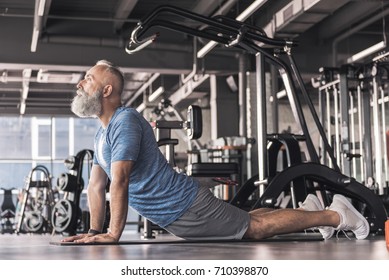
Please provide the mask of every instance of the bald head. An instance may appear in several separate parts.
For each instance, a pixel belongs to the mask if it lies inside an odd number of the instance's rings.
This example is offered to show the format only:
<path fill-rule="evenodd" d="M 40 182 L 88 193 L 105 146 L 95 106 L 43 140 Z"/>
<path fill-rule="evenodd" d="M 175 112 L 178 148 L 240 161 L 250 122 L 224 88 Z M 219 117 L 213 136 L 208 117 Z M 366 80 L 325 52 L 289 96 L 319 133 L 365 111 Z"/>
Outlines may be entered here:
<path fill-rule="evenodd" d="M 123 73 L 119 70 L 119 68 L 114 65 L 110 62 L 106 60 L 101 60 L 96 63 L 95 67 L 101 68 L 103 72 L 103 77 L 104 77 L 102 82 L 104 85 L 108 85 L 108 84 L 112 85 L 113 91 L 114 94 L 119 96 L 120 98 L 123 91 L 124 85 L 124 77 Z"/>

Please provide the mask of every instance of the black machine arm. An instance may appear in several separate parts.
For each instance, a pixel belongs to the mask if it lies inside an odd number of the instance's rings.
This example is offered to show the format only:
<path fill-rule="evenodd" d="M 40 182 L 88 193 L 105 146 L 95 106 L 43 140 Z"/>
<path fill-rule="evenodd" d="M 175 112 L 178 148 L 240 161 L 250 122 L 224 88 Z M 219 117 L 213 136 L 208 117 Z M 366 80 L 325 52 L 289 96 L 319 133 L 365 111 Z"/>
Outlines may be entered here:
<path fill-rule="evenodd" d="M 144 48 L 158 38 L 159 34 L 155 33 L 150 36 L 143 38 L 146 32 L 153 27 L 157 26 L 195 36 L 211 40 L 227 46 L 234 46 L 240 39 L 243 35 L 250 40 L 254 40 L 263 44 L 274 47 L 295 46 L 297 43 L 287 40 L 270 38 L 260 29 L 254 26 L 221 16 L 217 16 L 212 18 L 203 16 L 186 10 L 171 6 L 165 5 L 156 9 L 143 20 L 139 22 L 137 26 L 133 31 L 128 45 L 125 50 L 129 53 L 133 53 Z M 203 24 L 206 27 L 200 30 L 195 28 L 174 22 L 157 18 L 167 14 L 171 14 Z"/>

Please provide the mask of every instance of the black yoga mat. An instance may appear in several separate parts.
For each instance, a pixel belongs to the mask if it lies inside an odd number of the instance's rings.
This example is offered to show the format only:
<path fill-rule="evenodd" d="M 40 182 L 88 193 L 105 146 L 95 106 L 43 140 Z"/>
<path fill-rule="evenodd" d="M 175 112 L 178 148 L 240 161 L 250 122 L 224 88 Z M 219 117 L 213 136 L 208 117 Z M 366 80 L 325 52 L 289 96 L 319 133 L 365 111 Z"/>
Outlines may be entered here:
<path fill-rule="evenodd" d="M 293 235 L 281 235 L 270 238 L 258 240 L 250 239 L 235 240 L 217 239 L 207 239 L 195 240 L 175 239 L 158 238 L 150 239 L 144 239 L 124 240 L 117 243 L 82 243 L 66 242 L 54 241 L 50 242 L 51 245 L 64 246 L 81 246 L 104 245 L 133 245 L 156 244 L 199 244 L 222 243 L 252 243 L 275 242 L 304 242 L 321 241 L 325 240 L 320 235 L 304 234 L 297 234 Z"/>

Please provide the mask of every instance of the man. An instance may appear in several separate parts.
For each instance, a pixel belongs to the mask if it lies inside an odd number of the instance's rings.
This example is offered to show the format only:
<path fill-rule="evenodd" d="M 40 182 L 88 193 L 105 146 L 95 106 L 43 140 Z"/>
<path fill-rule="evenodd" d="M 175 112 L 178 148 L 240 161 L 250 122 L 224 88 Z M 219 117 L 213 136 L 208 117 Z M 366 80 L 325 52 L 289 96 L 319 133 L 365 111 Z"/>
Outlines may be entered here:
<path fill-rule="evenodd" d="M 108 61 L 100 61 L 86 73 L 85 77 L 77 86 L 77 94 L 72 103 L 72 111 L 80 117 L 96 116 L 100 120 L 101 126 L 95 135 L 95 156 L 88 187 L 88 200 L 91 216 L 90 232 L 62 239 L 66 242 L 118 242 L 125 226 L 128 204 L 141 215 L 175 235 L 187 239 L 211 238 L 218 239 L 240 239 L 244 238 L 259 239 L 270 237 L 279 234 L 296 232 L 317 226 L 325 239 L 331 238 L 335 230 L 352 230 L 358 240 L 366 238 L 369 233 L 369 226 L 366 220 L 343 196 L 335 195 L 329 209 L 325 210 L 316 196 L 310 194 L 298 210 L 292 209 L 271 210 L 266 208 L 255 210 L 249 213 L 216 198 L 206 186 L 201 186 L 194 178 L 175 172 L 170 166 L 158 148 L 151 126 L 135 109 L 122 107 L 121 100 L 124 81 L 122 73 Z M 105 211 L 105 189 L 108 178 L 110 182 L 110 221 L 108 233 L 102 233 Z"/>

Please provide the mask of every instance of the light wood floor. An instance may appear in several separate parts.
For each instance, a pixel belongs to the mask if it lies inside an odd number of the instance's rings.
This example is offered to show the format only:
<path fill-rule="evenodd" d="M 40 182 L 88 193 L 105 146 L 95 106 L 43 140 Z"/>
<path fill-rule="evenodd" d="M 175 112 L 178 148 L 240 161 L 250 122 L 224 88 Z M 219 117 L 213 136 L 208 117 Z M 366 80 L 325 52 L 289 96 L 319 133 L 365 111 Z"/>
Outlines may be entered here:
<path fill-rule="evenodd" d="M 14 234 L 1 234 L 0 239 L 0 260 L 151 260 L 156 259 L 172 260 L 176 259 L 183 260 L 204 260 L 208 259 L 219 260 L 389 260 L 389 250 L 386 246 L 384 236 L 372 236 L 365 240 L 348 239 L 344 237 L 335 238 L 325 241 L 262 242 L 232 243 L 227 241 L 222 243 L 166 244 L 120 245 L 66 246 L 57 246 L 49 243 L 61 240 L 61 236 Z M 124 232 L 121 241 L 141 239 L 139 234 L 134 232 Z M 172 238 L 169 234 L 161 234 L 156 237 L 161 240 Z"/>

